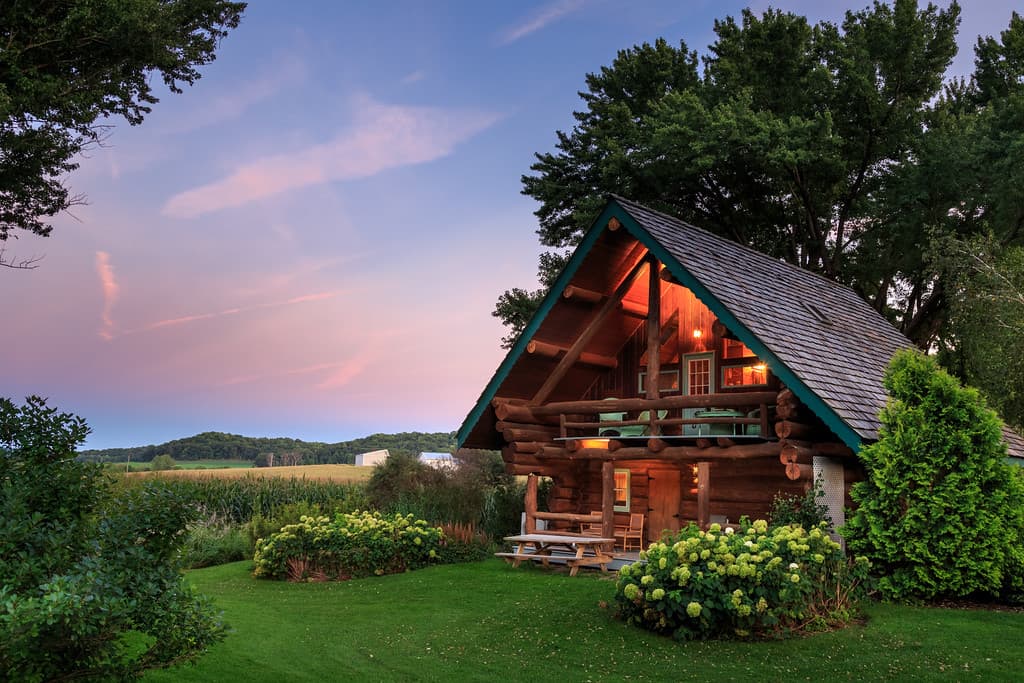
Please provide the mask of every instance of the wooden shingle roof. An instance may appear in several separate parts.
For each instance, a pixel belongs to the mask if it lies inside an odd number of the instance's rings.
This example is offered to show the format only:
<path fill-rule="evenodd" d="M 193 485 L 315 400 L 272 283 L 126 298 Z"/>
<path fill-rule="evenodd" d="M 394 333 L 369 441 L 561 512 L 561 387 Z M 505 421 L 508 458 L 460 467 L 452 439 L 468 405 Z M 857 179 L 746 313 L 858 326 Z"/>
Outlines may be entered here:
<path fill-rule="evenodd" d="M 876 440 L 878 435 L 878 415 L 887 398 L 881 379 L 895 351 L 914 345 L 848 287 L 847 287 L 623 198 L 614 198 L 619 204 L 762 343 L 863 440 Z"/>
<path fill-rule="evenodd" d="M 850 288 L 679 220 L 618 196 L 613 199 L 695 279 L 700 283 L 762 344 L 863 441 L 877 440 L 880 425 L 878 416 L 888 397 L 883 386 L 883 375 L 895 351 L 915 346 Z M 1024 437 L 1005 427 L 1004 432 L 1012 454 L 1024 457 Z"/>

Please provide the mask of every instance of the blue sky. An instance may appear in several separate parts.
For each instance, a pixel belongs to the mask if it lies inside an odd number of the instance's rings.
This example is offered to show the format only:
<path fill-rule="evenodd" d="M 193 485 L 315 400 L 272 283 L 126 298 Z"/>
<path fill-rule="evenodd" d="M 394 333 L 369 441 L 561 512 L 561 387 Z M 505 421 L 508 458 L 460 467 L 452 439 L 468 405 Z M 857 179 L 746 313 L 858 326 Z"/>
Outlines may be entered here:
<path fill-rule="evenodd" d="M 336 441 L 383 431 L 455 431 L 504 354 L 498 347 L 503 328 L 490 314 L 498 294 L 511 286 L 534 287 L 537 252 L 535 202 L 520 194 L 520 176 L 528 170 L 535 152 L 551 150 L 557 129 L 569 129 L 586 74 L 610 63 L 618 50 L 661 37 L 702 51 L 711 42 L 713 18 L 739 14 L 746 2 L 554 0 L 516 3 L 462 2 L 253 2 L 198 83 L 181 95 L 164 97 L 141 127 L 117 123 L 105 148 L 92 150 L 68 183 L 90 202 L 59 218 L 50 239 L 24 237 L 8 247 L 16 256 L 45 255 L 36 271 L 0 273 L 5 287 L 0 328 L 2 396 L 44 395 L 59 408 L 83 415 L 93 428 L 87 447 L 127 446 L 161 442 L 207 430 Z M 970 74 L 975 36 L 996 34 L 1008 24 L 1010 2 L 970 0 L 962 3 L 961 50 L 951 72 Z M 770 5 L 818 19 L 837 19 L 854 4 L 790 1 Z"/>

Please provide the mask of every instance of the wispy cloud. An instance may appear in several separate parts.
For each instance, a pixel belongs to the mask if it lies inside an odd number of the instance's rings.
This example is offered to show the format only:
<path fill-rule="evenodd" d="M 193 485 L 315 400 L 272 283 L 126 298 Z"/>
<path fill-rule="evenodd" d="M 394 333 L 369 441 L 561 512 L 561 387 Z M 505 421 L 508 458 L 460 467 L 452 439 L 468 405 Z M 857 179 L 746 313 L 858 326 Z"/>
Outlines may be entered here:
<path fill-rule="evenodd" d="M 340 295 L 341 291 L 329 291 L 302 295 L 280 301 L 263 303 L 239 307 L 234 307 L 212 312 L 207 312 L 160 320 L 138 328 L 127 330 L 121 334 L 132 334 L 160 329 L 198 321 L 207 320 L 225 316 L 230 316 L 263 309 L 274 308 L 329 299 Z"/>
<path fill-rule="evenodd" d="M 378 354 L 368 350 L 360 353 L 343 363 L 333 372 L 321 381 L 316 384 L 316 388 L 325 390 L 339 388 L 347 385 L 354 379 L 360 375 L 370 364 Z"/>
<path fill-rule="evenodd" d="M 402 84 L 407 85 L 422 81 L 426 76 L 426 71 L 419 69 L 406 74 L 400 81 Z"/>
<path fill-rule="evenodd" d="M 506 45 L 517 41 L 582 8 L 587 0 L 558 0 L 542 7 L 530 17 L 521 23 L 503 30 L 498 37 L 499 44 Z"/>
<path fill-rule="evenodd" d="M 97 273 L 100 281 L 103 298 L 103 304 L 101 316 L 102 323 L 99 336 L 108 341 L 114 338 L 115 327 L 112 316 L 112 309 L 119 295 L 119 286 L 116 280 L 113 267 L 110 262 L 109 253 L 102 251 L 97 251 L 95 260 Z"/>
<path fill-rule="evenodd" d="M 293 189 L 334 181 L 344 181 L 368 177 L 389 169 L 428 162 L 450 154 L 456 145 L 490 126 L 499 119 L 496 114 L 425 107 L 407 107 L 383 105 L 364 98 L 357 104 L 355 124 L 329 142 L 287 154 L 269 156 L 242 166 L 226 178 L 185 191 L 170 198 L 163 207 L 163 213 L 175 217 L 190 218 L 221 209 L 238 206 Z"/>
<path fill-rule="evenodd" d="M 304 81 L 307 72 L 305 65 L 296 58 L 285 58 L 276 62 L 274 67 L 260 78 L 242 83 L 218 94 L 211 94 L 204 99 L 202 107 L 193 108 L 185 115 L 163 128 L 164 132 L 174 134 L 187 133 L 202 128 L 238 118 L 254 105 L 273 96 L 286 87 Z"/>

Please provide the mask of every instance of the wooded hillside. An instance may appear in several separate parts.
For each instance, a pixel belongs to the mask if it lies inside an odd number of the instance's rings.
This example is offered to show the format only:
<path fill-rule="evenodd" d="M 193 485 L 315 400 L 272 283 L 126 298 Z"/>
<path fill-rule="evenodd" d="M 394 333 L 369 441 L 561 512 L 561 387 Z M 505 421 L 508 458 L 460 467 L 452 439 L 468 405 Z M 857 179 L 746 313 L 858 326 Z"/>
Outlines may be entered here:
<path fill-rule="evenodd" d="M 357 454 L 380 449 L 387 449 L 392 453 L 451 452 L 455 445 L 455 432 L 433 433 L 407 432 L 392 434 L 376 434 L 357 439 L 335 443 L 311 442 L 288 438 L 261 438 L 214 432 L 205 432 L 191 437 L 170 441 L 163 444 L 124 448 L 83 450 L 79 452 L 79 459 L 97 462 L 151 461 L 156 455 L 167 454 L 177 460 L 236 459 L 255 461 L 261 455 L 274 454 L 277 460 L 297 461 L 293 464 L 352 464 Z"/>

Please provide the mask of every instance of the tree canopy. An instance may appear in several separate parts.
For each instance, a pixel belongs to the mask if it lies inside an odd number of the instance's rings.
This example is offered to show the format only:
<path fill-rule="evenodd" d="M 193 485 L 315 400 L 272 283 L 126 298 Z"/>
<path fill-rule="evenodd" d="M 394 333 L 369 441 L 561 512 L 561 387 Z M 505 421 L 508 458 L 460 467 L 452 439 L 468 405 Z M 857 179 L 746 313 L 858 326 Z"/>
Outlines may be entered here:
<path fill-rule="evenodd" d="M 936 240 L 990 235 L 1002 247 L 1024 243 L 1024 44 L 1024 24 L 1016 12 L 1001 37 L 978 40 L 975 76 L 965 82 L 944 80 L 955 53 L 960 9 L 955 1 L 943 9 L 909 0 L 847 12 L 843 22 L 810 24 L 804 17 L 774 10 L 714 22 L 715 41 L 701 58 L 682 41 L 676 46 L 662 40 L 620 51 L 611 65 L 589 75 L 572 131 L 557 133 L 556 151 L 537 154 L 531 174 L 523 176 L 523 193 L 537 199 L 540 242 L 553 249 L 541 259 L 540 280 L 548 287 L 564 262 L 565 250 L 574 246 L 603 206 L 608 192 L 618 193 L 848 285 L 922 347 L 932 344 L 943 334 L 951 297 L 948 270 L 928 257 Z M 493 314 L 512 327 L 503 344 L 510 346 L 544 293 L 515 289 L 503 293 Z"/>
<path fill-rule="evenodd" d="M 53 230 L 48 220 L 84 198 L 71 194 L 64 177 L 78 167 L 77 156 L 88 146 L 102 142 L 107 129 L 106 118 L 121 117 L 133 125 L 140 124 L 158 100 L 150 78 L 157 73 L 167 90 L 180 94 L 182 85 L 190 85 L 201 76 L 197 68 L 214 60 L 219 41 L 238 25 L 246 3 L 223 0 L 39 0 L 32 2 L 8 2 L 0 4 L 0 236 L 0 265 L 19 265 L 11 259 L 4 260 L 2 246 L 10 237 L 17 238 L 20 231 L 46 237 Z"/>

